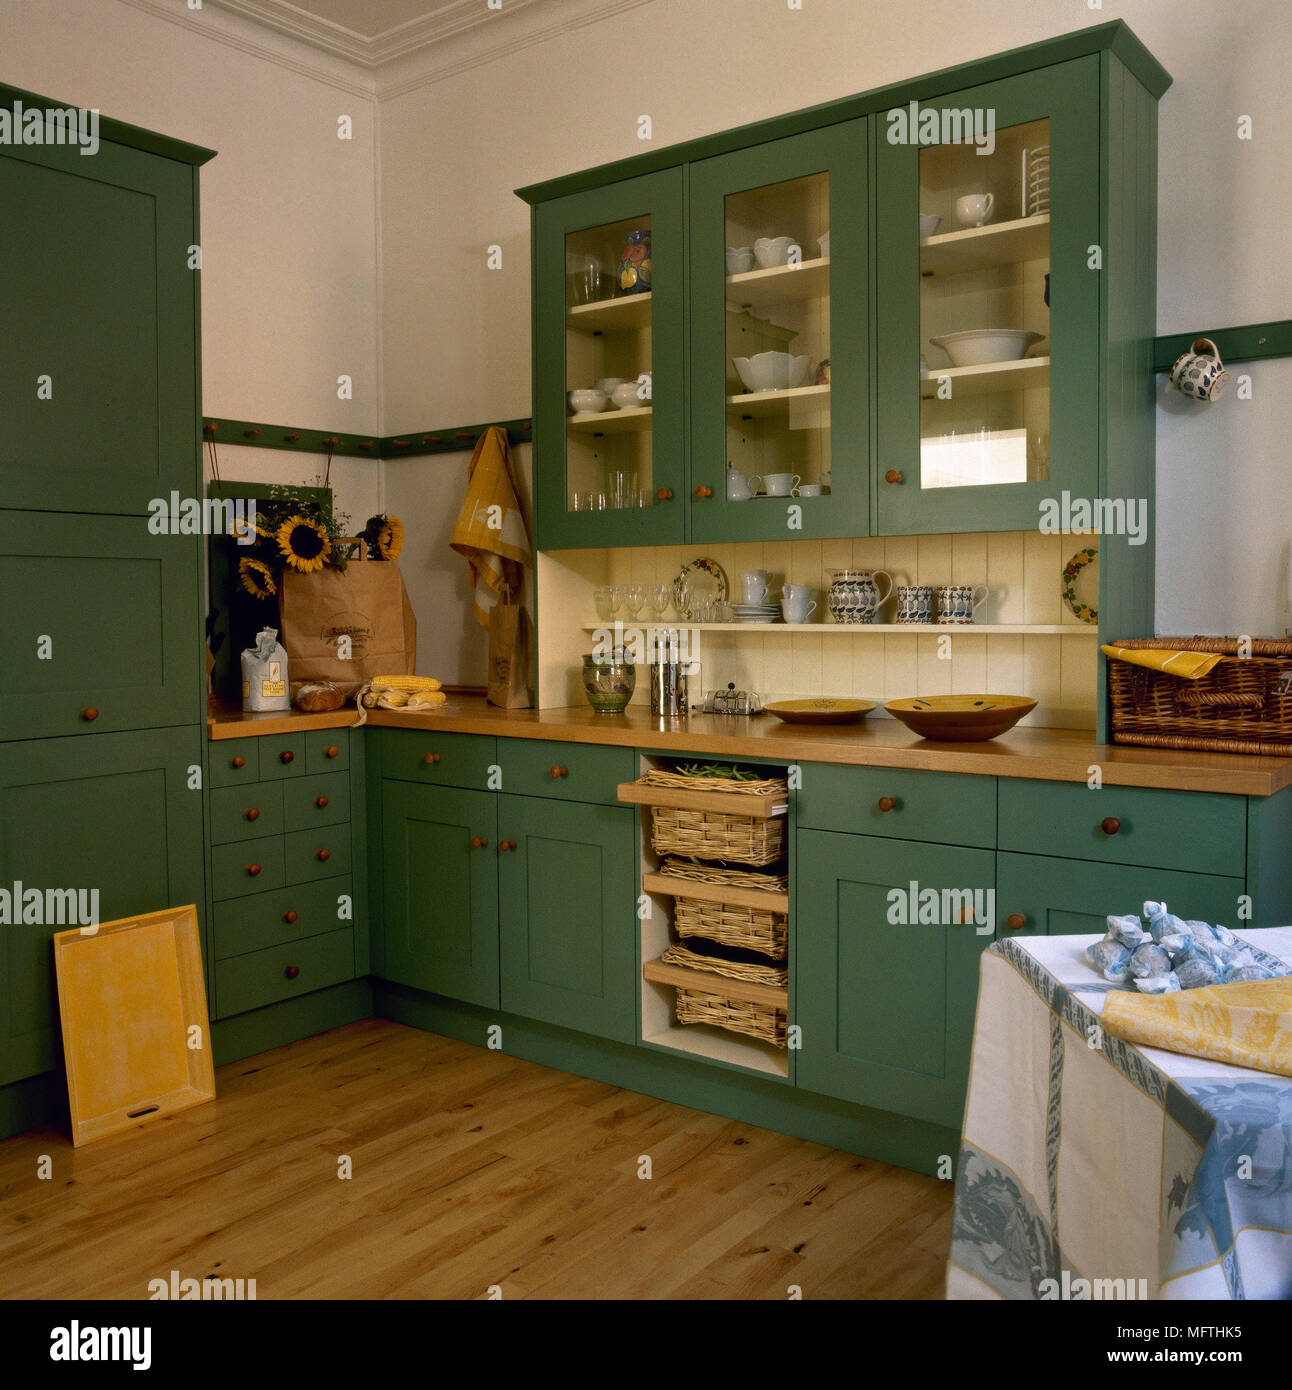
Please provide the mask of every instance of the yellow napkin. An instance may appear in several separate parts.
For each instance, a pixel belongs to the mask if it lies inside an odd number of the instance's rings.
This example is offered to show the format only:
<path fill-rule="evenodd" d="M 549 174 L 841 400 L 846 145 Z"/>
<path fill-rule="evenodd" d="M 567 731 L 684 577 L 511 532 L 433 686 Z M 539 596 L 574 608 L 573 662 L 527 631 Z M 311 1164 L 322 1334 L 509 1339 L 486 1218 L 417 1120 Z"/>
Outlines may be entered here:
<path fill-rule="evenodd" d="M 1292 1077 L 1292 977 L 1198 988 L 1158 996 L 1119 991 L 1109 991 L 1101 1020 L 1106 1031 L 1131 1042 Z"/>
<path fill-rule="evenodd" d="M 1175 651 L 1167 649 L 1131 649 L 1107 645 L 1102 645 L 1101 650 L 1107 657 L 1186 679 L 1197 680 L 1208 674 L 1221 659 L 1221 655 L 1189 651 Z"/>
<path fill-rule="evenodd" d="M 530 561 L 530 542 L 519 500 L 506 432 L 500 426 L 491 426 L 479 437 L 469 463 L 467 492 L 449 544 L 468 559 L 476 620 L 488 628 L 490 610 L 504 593 L 517 598 L 523 579 L 523 567 Z"/>

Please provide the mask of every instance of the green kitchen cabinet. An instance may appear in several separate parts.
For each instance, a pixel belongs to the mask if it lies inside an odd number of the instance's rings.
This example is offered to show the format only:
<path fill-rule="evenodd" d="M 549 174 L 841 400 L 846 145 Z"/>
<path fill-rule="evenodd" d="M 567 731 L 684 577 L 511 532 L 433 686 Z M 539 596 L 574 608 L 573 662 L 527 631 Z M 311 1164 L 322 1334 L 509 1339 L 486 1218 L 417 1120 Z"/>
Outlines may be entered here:
<path fill-rule="evenodd" d="M 803 1028 L 795 1081 L 799 1089 L 947 1126 L 959 1126 L 962 1116 L 975 1009 L 979 956 L 994 937 L 990 911 L 981 912 L 986 922 L 959 920 L 965 907 L 988 907 L 995 882 L 995 857 L 990 851 L 931 845 L 843 833 L 808 830 L 798 832 L 795 906 L 796 1008 L 793 1020 Z M 931 889 L 937 895 L 936 921 L 920 923 L 922 894 Z"/>
<path fill-rule="evenodd" d="M 536 342 L 543 346 L 534 355 L 535 490 L 536 529 L 543 549 L 680 542 L 685 535 L 684 400 L 684 310 L 686 254 L 683 171 L 673 168 L 543 204 L 536 212 L 533 229 L 536 272 L 533 303 Z M 627 408 L 576 412 L 567 404 L 569 393 L 611 377 L 638 384 L 636 400 Z M 629 268 L 624 277 L 650 290 L 621 293 L 620 257 Z"/>
<path fill-rule="evenodd" d="M 146 514 L 153 499 L 192 498 L 197 487 L 199 387 L 196 351 L 200 277 L 196 268 L 198 167 L 212 152 L 115 128 L 103 121 L 97 151 L 75 145 L 10 143 L 0 147 L 0 204 L 5 210 L 0 240 L 0 302 L 5 305 L 6 331 L 0 335 L 0 375 L 4 428 L 0 442 L 0 506 L 33 510 Z M 0 102 L 7 106 L 58 108 L 60 104 L 0 86 Z"/>
<path fill-rule="evenodd" d="M 634 813 L 630 807 L 563 802 L 505 794 L 498 799 L 498 912 L 502 1008 L 507 1012 L 624 1042 L 636 1041 L 638 864 Z"/>
<path fill-rule="evenodd" d="M 868 120 L 863 118 L 698 161 L 688 168 L 690 373 L 690 539 L 698 543 L 868 535 L 870 471 Z M 727 463 L 746 479 L 782 474 L 830 489 L 821 495 L 727 500 Z M 792 242 L 787 264 L 724 267 L 725 248 L 749 248 L 784 235 Z M 755 391 L 749 359 L 765 353 L 789 354 L 795 366 L 777 391 Z"/>
<path fill-rule="evenodd" d="M 194 903 L 203 921 L 202 792 L 192 772 L 201 766 L 200 736 L 195 728 L 108 734 L 94 740 L 89 754 L 84 740 L 65 738 L 0 744 L 0 855 L 6 900 L 19 884 L 42 893 L 42 921 L 0 925 L 0 1085 L 47 1071 L 59 1065 L 60 1043 L 51 943 L 54 932 L 83 922 L 58 918 L 57 909 L 69 900 L 49 898 L 50 890 L 74 890 L 90 905 L 96 892 L 100 921 Z"/>
<path fill-rule="evenodd" d="M 379 848 L 383 889 L 383 940 L 375 970 L 384 979 L 478 1005 L 499 1006 L 498 859 L 495 794 L 408 783 L 385 778 L 381 788 L 381 830 Z"/>

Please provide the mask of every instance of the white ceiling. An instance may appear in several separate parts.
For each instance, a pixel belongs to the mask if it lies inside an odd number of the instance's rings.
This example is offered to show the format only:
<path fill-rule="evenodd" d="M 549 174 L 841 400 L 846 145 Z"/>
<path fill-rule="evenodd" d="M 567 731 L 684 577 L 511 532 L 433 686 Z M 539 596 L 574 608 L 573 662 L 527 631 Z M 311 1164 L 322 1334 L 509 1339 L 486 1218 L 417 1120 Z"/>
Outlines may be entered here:
<path fill-rule="evenodd" d="M 301 0 L 293 7 L 369 40 L 424 16 L 450 7 L 442 0 L 397 0 Z"/>

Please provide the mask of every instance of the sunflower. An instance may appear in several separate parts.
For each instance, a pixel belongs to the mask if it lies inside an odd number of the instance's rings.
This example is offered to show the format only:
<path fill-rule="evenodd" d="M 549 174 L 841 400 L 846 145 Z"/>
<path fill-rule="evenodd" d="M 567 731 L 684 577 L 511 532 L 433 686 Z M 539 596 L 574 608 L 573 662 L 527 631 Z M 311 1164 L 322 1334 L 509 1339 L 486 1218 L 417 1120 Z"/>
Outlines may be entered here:
<path fill-rule="evenodd" d="M 234 517 L 228 535 L 241 544 L 255 545 L 261 539 L 268 539 L 269 533 L 257 523 L 241 517 Z M 246 536 L 253 538 L 245 541 Z"/>
<path fill-rule="evenodd" d="M 326 530 L 321 523 L 298 514 L 291 517 L 280 526 L 276 536 L 279 549 L 288 564 L 304 574 L 320 570 L 324 567 L 330 552 L 331 543 Z"/>
<path fill-rule="evenodd" d="M 391 561 L 396 560 L 401 551 L 404 543 L 404 530 L 401 520 L 397 517 L 389 517 L 377 532 L 376 546 L 379 557 L 384 560 Z"/>
<path fill-rule="evenodd" d="M 263 561 L 249 557 L 245 557 L 239 560 L 239 575 L 242 587 L 246 592 L 259 599 L 267 599 L 276 593 L 276 587 L 271 569 Z"/>

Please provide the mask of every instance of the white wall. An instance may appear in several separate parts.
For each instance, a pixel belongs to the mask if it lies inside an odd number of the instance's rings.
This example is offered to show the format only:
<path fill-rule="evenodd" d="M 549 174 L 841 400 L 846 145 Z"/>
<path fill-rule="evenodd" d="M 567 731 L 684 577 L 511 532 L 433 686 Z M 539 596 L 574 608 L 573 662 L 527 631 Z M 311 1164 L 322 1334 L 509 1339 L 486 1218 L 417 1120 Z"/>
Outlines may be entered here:
<path fill-rule="evenodd" d="M 1273 0 L 1235 0 L 1183 10 L 1169 0 L 1133 0 L 1092 9 L 1086 0 L 805 0 L 797 11 L 782 0 L 659 1 L 382 103 L 382 326 L 388 428 L 400 430 L 523 416 L 530 410 L 528 210 L 512 188 L 641 152 L 636 118 L 652 116 L 655 146 L 673 143 L 1122 17 L 1175 78 L 1160 107 L 1159 333 L 1175 333 L 1292 316 L 1286 228 L 1292 212 L 1292 88 L 1284 71 L 1292 45 L 1292 6 Z M 1158 630 L 1213 633 L 1283 631 L 1284 546 L 1292 534 L 1292 479 L 1287 447 L 1292 421 L 1292 362 L 1282 359 L 1252 366 L 1254 398 L 1158 414 Z M 1254 139 L 1236 140 L 1237 115 L 1252 116 Z M 485 269 L 486 246 L 503 247 L 503 269 Z"/>

